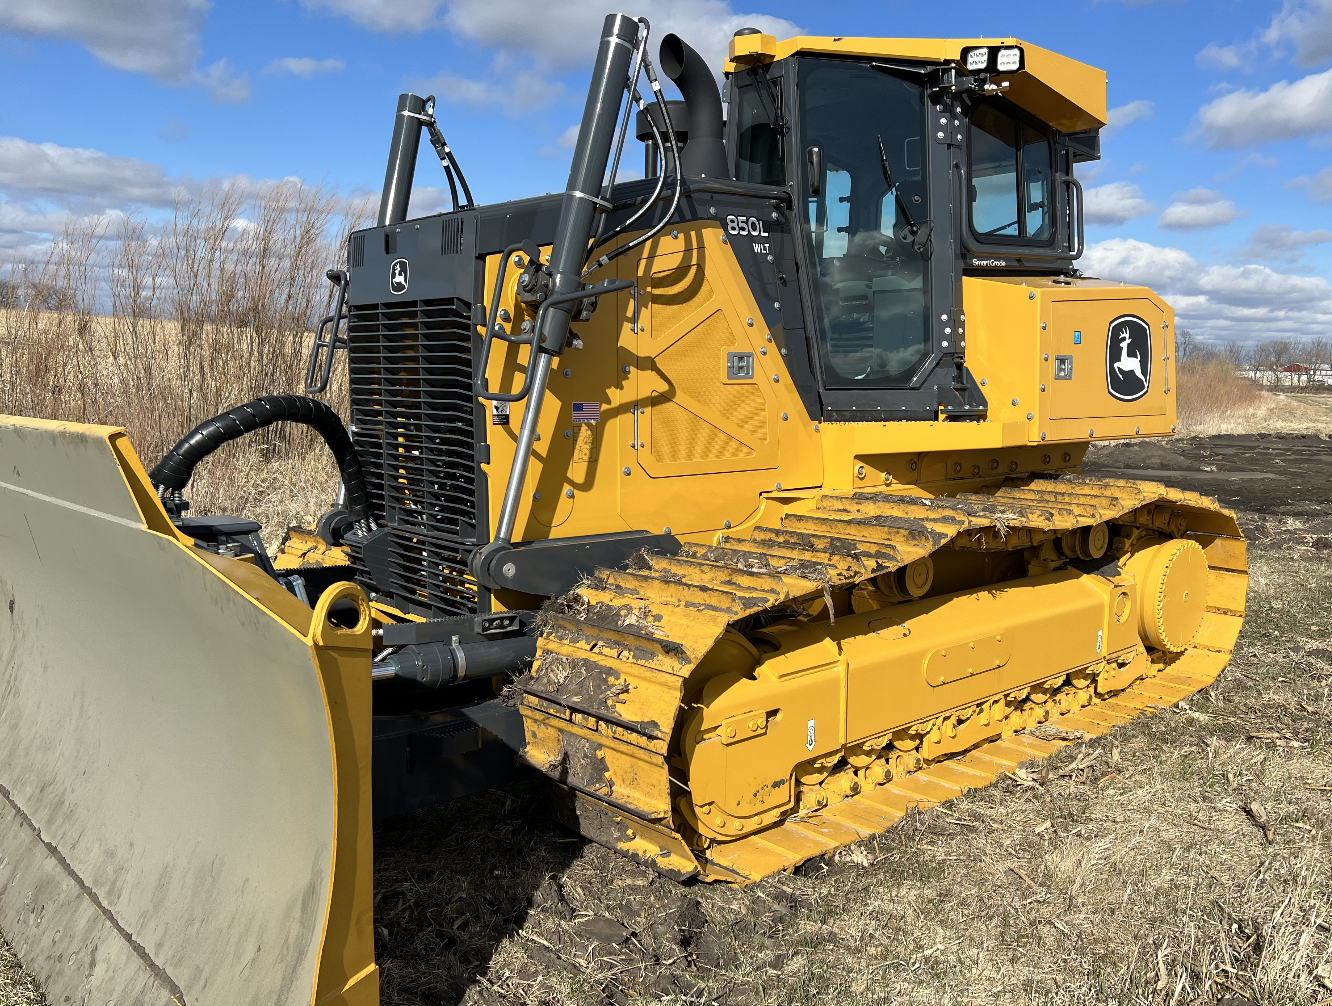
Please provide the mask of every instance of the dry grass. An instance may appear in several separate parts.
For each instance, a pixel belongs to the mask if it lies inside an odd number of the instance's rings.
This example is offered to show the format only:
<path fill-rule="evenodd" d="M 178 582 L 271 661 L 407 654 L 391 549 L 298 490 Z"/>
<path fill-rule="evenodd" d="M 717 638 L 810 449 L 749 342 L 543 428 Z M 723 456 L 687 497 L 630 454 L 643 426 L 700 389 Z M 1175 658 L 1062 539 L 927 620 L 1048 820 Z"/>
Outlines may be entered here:
<path fill-rule="evenodd" d="M 1179 706 L 1124 725 L 1102 739 L 1064 749 L 1026 782 L 1014 777 L 909 818 L 886 834 L 800 871 L 743 889 L 673 883 L 553 827 L 538 792 L 526 784 L 383 823 L 377 828 L 375 867 L 377 947 L 386 1006 L 454 1004 L 764 1003 L 1083 1004 L 1210 1006 L 1230 996 L 1262 1006 L 1315 1006 L 1332 998 L 1332 573 L 1323 550 L 1276 541 L 1253 548 L 1249 615 L 1232 664 L 1215 685 Z M 0 1004 L 39 1005 L 0 946 Z"/>
<path fill-rule="evenodd" d="M 1301 432 L 1332 433 L 1332 403 L 1324 404 L 1266 390 L 1236 372 L 1234 363 L 1221 356 L 1212 355 L 1191 357 L 1179 370 L 1176 376 L 1178 391 L 1178 418 L 1181 434 L 1185 436 L 1206 436 L 1230 434 Z"/>
<path fill-rule="evenodd" d="M 0 1003 L 4 1006 L 45 1006 L 45 1002 L 36 980 L 24 972 L 8 943 L 0 935 Z"/>
<path fill-rule="evenodd" d="M 745 889 L 673 885 L 597 846 L 579 845 L 546 824 L 530 790 L 488 795 L 383 825 L 377 834 L 378 949 L 387 1004 L 465 1003 L 582 1004 L 665 999 L 676 1002 L 791 1003 L 1211 1004 L 1230 994 L 1264 1006 L 1311 1006 L 1332 999 L 1332 626 L 1332 571 L 1314 550 L 1255 552 L 1251 612 L 1232 666 L 1213 687 L 1182 705 L 1120 727 L 1104 738 L 1062 751 L 1026 782 L 1014 777 L 908 819 L 877 840 L 844 849 L 829 861 Z"/>
<path fill-rule="evenodd" d="M 147 467 L 200 421 L 259 395 L 301 390 L 312 324 L 329 302 L 323 270 L 339 261 L 346 230 L 362 223 L 359 213 L 341 217 L 339 199 L 323 188 L 284 183 L 251 194 L 234 185 L 178 202 L 170 220 L 155 231 L 134 217 L 75 224 L 60 235 L 42 261 L 12 264 L 8 274 L 19 305 L 0 313 L 0 413 L 125 426 Z M 326 509 L 336 483 L 336 472 L 316 434 L 284 423 L 247 438 L 212 457 L 188 492 L 197 512 L 249 512 L 279 532 L 291 516 L 305 517 Z M 346 379 L 341 374 L 326 399 L 345 413 Z"/>

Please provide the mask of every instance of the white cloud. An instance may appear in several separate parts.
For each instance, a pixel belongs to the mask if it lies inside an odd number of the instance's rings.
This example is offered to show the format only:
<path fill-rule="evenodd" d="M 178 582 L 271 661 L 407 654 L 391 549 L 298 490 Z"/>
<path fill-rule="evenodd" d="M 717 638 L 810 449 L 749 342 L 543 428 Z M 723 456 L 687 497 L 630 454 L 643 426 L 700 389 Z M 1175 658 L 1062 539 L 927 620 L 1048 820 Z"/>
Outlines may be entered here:
<path fill-rule="evenodd" d="M 1282 8 L 1262 36 L 1262 40 L 1270 46 L 1281 48 L 1293 43 L 1295 47 L 1295 62 L 1300 65 L 1312 67 L 1332 58 L 1332 0 L 1285 0 Z"/>
<path fill-rule="evenodd" d="M 0 30 L 29 38 L 77 41 L 102 62 L 121 70 L 144 73 L 173 86 L 193 85 L 208 89 L 216 102 L 241 104 L 249 98 L 248 80 L 233 73 L 226 59 L 200 70 L 197 66 L 202 50 L 200 38 L 210 3 L 204 0 L 6 0 L 0 4 Z"/>
<path fill-rule="evenodd" d="M 1257 44 L 1251 41 L 1241 44 L 1223 46 L 1212 42 L 1196 54 L 1195 61 L 1201 67 L 1222 71 L 1239 69 L 1247 71 L 1252 68 L 1257 56 Z"/>
<path fill-rule="evenodd" d="M 440 26 L 438 10 L 443 4 L 438 0 L 301 0 L 302 6 L 312 10 L 325 9 L 347 17 L 355 23 L 372 30 L 390 33 L 419 32 Z"/>
<path fill-rule="evenodd" d="M 1156 208 L 1144 198 L 1138 185 L 1122 181 L 1086 189 L 1084 217 L 1087 223 L 1111 226 L 1119 226 L 1133 219 L 1151 214 Z"/>
<path fill-rule="evenodd" d="M 1242 147 L 1309 136 L 1332 129 L 1332 69 L 1322 73 L 1310 75 L 1292 83 L 1283 80 L 1263 91 L 1239 90 L 1223 96 L 1201 108 L 1199 114 L 1201 131 L 1209 148 Z"/>
<path fill-rule="evenodd" d="M 1245 42 L 1230 45 L 1210 44 L 1197 54 L 1196 61 L 1200 66 L 1224 71 L 1237 69 L 1248 73 L 1258 64 L 1264 47 L 1275 54 L 1286 55 L 1293 46 L 1295 63 L 1307 67 L 1317 66 L 1332 57 L 1332 0 L 1284 0 L 1282 7 L 1267 27 Z"/>
<path fill-rule="evenodd" d="M 1148 286 L 1166 298 L 1176 310 L 1179 328 L 1189 328 L 1210 339 L 1258 339 L 1278 336 L 1301 337 L 1332 327 L 1332 286 L 1323 277 L 1290 275 L 1257 264 L 1203 266 L 1180 248 L 1161 247 L 1130 239 L 1117 238 L 1090 245 L 1080 264 L 1083 271 L 1101 278 Z"/>
<path fill-rule="evenodd" d="M 516 69 L 506 73 L 505 68 L 511 61 L 501 55 L 497 60 L 488 79 L 475 80 L 444 71 L 417 84 L 422 93 L 434 93 L 441 102 L 480 108 L 497 107 L 510 117 L 517 117 L 545 107 L 563 95 L 565 89 L 563 84 L 531 70 Z"/>
<path fill-rule="evenodd" d="M 505 51 L 536 56 L 543 66 L 563 70 L 591 62 L 607 10 L 604 0 L 565 0 L 552 10 L 553 17 L 534 16 L 529 0 L 300 0 L 307 9 L 326 9 L 371 29 L 386 32 L 419 32 L 442 26 L 462 38 Z M 656 46 L 667 33 L 674 31 L 699 51 L 718 74 L 734 31 L 747 25 L 784 38 L 800 33 L 796 25 L 784 19 L 759 13 L 737 13 L 728 0 L 657 0 L 651 5 L 652 57 L 656 59 Z"/>
<path fill-rule="evenodd" d="M 210 3 L 203 0 L 81 0 L 6 0 L 0 7 L 0 28 L 27 37 L 77 40 L 99 59 L 117 69 L 146 73 L 169 83 L 182 83 L 191 76 L 201 51 L 199 38 Z"/>
<path fill-rule="evenodd" d="M 250 89 L 248 75 L 243 73 L 238 75 L 233 72 L 230 61 L 224 58 L 195 73 L 194 81 L 209 90 L 211 100 L 221 104 L 244 104 L 250 100 Z"/>
<path fill-rule="evenodd" d="M 10 201 L 2 201 L 0 205 L 0 248 L 8 250 L 40 244 L 42 239 L 37 236 L 58 233 L 72 215 L 66 210 L 52 211 L 33 210 Z"/>
<path fill-rule="evenodd" d="M 308 57 L 284 57 L 273 61 L 265 68 L 264 74 L 290 73 L 308 81 L 318 74 L 331 73 L 340 73 L 345 67 L 344 61 L 336 58 L 329 58 L 318 60 Z"/>
<path fill-rule="evenodd" d="M 1107 137 L 1138 120 L 1152 115 L 1154 108 L 1153 102 L 1140 99 L 1109 110 L 1107 124 L 1102 131 L 1103 135 Z"/>
<path fill-rule="evenodd" d="M 558 146 L 563 149 L 572 150 L 576 144 L 577 139 L 580 128 L 580 124 L 575 124 L 570 126 L 562 133 L 557 142 Z M 672 124 L 675 118 L 672 115 Z"/>
<path fill-rule="evenodd" d="M 1315 202 L 1332 202 L 1332 168 L 1326 168 L 1311 177 L 1305 176 L 1298 177 L 1288 184 L 1287 188 L 1304 188 L 1310 199 Z"/>
<path fill-rule="evenodd" d="M 1239 210 L 1233 202 L 1214 191 L 1203 188 L 1196 188 L 1176 196 L 1176 201 L 1165 209 L 1158 220 L 1158 226 L 1168 230 L 1189 231 L 1203 230 L 1227 225 L 1237 219 L 1247 215 L 1246 211 Z"/>
<path fill-rule="evenodd" d="M 171 205 L 177 185 L 159 166 L 133 158 L 114 156 L 92 149 L 64 147 L 53 143 L 34 143 L 15 137 L 0 137 L 0 189 L 12 199 L 46 199 L 67 207 L 93 206 L 97 209 L 133 203 L 156 206 Z"/>
<path fill-rule="evenodd" d="M 1293 264 L 1301 260 L 1307 248 L 1318 245 L 1332 242 L 1332 230 L 1320 229 L 1307 232 L 1298 231 L 1289 225 L 1261 225 L 1254 232 L 1247 246 L 1238 256 L 1243 259 L 1283 262 Z"/>

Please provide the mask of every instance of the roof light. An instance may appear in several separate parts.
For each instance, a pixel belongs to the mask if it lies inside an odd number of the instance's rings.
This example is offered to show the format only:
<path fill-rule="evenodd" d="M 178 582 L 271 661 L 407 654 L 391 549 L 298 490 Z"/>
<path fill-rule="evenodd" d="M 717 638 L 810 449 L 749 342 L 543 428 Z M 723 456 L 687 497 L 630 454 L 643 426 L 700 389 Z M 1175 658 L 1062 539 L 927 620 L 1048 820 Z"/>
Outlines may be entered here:
<path fill-rule="evenodd" d="M 967 70 L 971 72 L 984 71 L 988 65 L 989 57 L 989 47 L 976 47 L 968 50 L 965 55 L 965 65 Z"/>
<path fill-rule="evenodd" d="M 1016 73 L 1022 68 L 1023 58 L 1023 53 L 1022 49 L 1014 47 L 1012 48 L 1003 48 L 998 51 L 996 62 L 997 72 L 1002 73 Z"/>

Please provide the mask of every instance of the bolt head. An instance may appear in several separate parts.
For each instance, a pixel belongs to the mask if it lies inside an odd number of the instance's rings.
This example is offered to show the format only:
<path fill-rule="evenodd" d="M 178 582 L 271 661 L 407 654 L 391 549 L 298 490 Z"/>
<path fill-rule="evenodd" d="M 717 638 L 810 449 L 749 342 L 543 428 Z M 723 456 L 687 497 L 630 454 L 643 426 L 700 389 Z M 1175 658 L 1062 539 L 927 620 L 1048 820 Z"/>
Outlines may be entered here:
<path fill-rule="evenodd" d="M 631 474 L 631 470 L 629 466 L 624 466 L 622 471 L 625 476 L 629 476 Z"/>
<path fill-rule="evenodd" d="M 501 572 L 506 577 L 513 577 L 516 573 L 516 567 L 512 562 L 503 564 Z"/>
<path fill-rule="evenodd" d="M 627 375 L 631 373 L 631 367 L 627 364 L 622 367 L 623 373 Z"/>
<path fill-rule="evenodd" d="M 1030 291 L 1029 294 L 1029 300 L 1033 300 L 1037 297 L 1035 291 Z"/>
<path fill-rule="evenodd" d="M 784 412 L 780 415 L 783 422 L 788 420 L 788 414 Z"/>
<path fill-rule="evenodd" d="M 570 488 L 566 488 L 565 493 L 566 498 L 572 499 L 574 495 L 574 491 Z"/>
<path fill-rule="evenodd" d="M 563 371 L 563 376 L 566 378 L 570 378 L 572 375 L 572 370 L 569 368 L 565 368 Z"/>

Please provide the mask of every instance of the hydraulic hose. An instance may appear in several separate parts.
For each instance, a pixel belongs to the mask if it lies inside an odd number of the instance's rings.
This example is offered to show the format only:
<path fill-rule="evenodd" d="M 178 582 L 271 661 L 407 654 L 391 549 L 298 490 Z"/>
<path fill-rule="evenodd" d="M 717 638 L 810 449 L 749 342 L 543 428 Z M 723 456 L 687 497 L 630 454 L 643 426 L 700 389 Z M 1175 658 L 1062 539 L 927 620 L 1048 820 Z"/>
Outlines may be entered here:
<path fill-rule="evenodd" d="M 196 467 L 201 461 L 226 443 L 279 422 L 292 422 L 310 426 L 319 433 L 335 457 L 346 493 L 346 508 L 356 522 L 369 520 L 368 498 L 363 471 L 354 446 L 339 416 L 325 404 L 307 397 L 291 394 L 265 396 L 236 407 L 200 424 L 176 444 L 148 474 L 154 485 L 178 492 L 187 485 Z"/>

